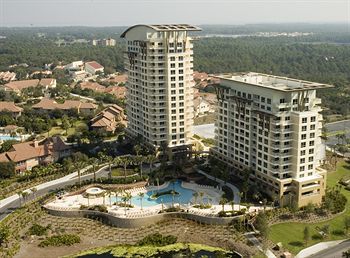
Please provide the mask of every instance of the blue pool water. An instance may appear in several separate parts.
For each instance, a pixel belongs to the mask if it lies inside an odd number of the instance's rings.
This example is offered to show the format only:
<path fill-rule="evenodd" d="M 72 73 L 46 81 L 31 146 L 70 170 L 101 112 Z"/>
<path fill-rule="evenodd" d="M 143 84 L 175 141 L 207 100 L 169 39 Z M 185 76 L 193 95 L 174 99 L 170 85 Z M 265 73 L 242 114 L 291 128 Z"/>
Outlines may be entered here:
<path fill-rule="evenodd" d="M 9 140 L 16 140 L 20 141 L 21 140 L 20 137 L 14 137 L 7 135 L 0 135 L 0 140 L 4 141 Z"/>
<path fill-rule="evenodd" d="M 173 190 L 179 193 L 179 194 L 174 196 L 174 203 L 187 204 L 189 203 L 193 196 L 194 191 L 190 189 L 184 188 L 181 185 L 182 181 L 178 180 L 179 181 L 170 182 L 168 186 L 167 187 L 160 190 L 159 191 L 160 192 L 164 192 Z M 172 202 L 172 198 L 173 198 L 171 194 L 163 195 L 159 197 L 156 199 L 151 199 L 150 197 L 157 192 L 157 190 L 153 191 L 148 191 L 144 196 L 142 202 L 143 207 L 149 207 L 161 204 L 161 203 L 166 204 L 171 204 Z M 138 196 L 133 196 L 131 200 L 132 205 L 137 206 L 141 206 L 141 198 Z M 116 200 L 115 196 L 112 196 L 111 199 L 113 203 L 117 201 Z M 118 196 L 117 202 L 122 202 L 121 197 Z"/>

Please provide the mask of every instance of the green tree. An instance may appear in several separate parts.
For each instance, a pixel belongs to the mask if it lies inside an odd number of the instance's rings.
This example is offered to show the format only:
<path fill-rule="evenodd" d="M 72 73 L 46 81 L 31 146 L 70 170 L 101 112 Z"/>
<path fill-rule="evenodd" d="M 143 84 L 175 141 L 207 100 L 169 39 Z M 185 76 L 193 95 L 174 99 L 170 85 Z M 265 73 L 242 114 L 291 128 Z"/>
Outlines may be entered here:
<path fill-rule="evenodd" d="M 344 219 L 344 226 L 346 233 L 347 235 L 350 228 L 350 216 L 346 216 Z"/>
<path fill-rule="evenodd" d="M 311 238 L 310 234 L 310 230 L 308 226 L 307 225 L 304 229 L 303 234 L 303 238 L 306 246 L 308 244 L 308 240 L 309 242 Z"/>
<path fill-rule="evenodd" d="M 10 178 L 15 176 L 15 163 L 13 162 L 0 162 L 0 169 L 1 173 L 0 174 L 0 178 L 6 179 L 4 178 Z"/>
<path fill-rule="evenodd" d="M 0 153 L 6 152 L 10 150 L 14 144 L 19 143 L 19 141 L 15 140 L 5 140 L 2 144 L 1 146 Z"/>
<path fill-rule="evenodd" d="M 0 245 L 7 242 L 10 236 L 10 230 L 9 226 L 5 225 L 2 225 L 0 228 Z"/>
<path fill-rule="evenodd" d="M 222 211 L 224 214 L 225 210 L 225 204 L 229 201 L 224 197 L 222 197 L 219 202 L 220 205 L 222 205 Z"/>

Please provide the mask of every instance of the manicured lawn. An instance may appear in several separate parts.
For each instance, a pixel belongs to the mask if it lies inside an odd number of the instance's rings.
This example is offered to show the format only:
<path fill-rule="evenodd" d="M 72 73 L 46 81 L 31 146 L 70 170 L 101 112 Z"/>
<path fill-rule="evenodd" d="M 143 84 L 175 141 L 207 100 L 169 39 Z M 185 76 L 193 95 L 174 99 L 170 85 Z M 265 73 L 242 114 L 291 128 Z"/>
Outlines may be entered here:
<path fill-rule="evenodd" d="M 77 128 L 86 128 L 88 127 L 85 122 L 81 121 L 77 121 L 74 125 L 75 126 L 68 129 L 68 134 L 67 136 L 73 135 L 76 131 Z"/>
<path fill-rule="evenodd" d="M 112 177 L 124 176 L 124 169 L 122 168 L 112 168 Z M 127 169 L 126 171 L 126 175 L 130 175 L 135 174 L 137 173 L 132 169 Z"/>
<path fill-rule="evenodd" d="M 350 216 L 350 191 L 343 189 L 342 193 L 347 197 L 348 201 L 346 205 L 346 210 L 343 214 L 339 215 L 332 219 L 321 223 L 307 224 L 309 223 L 287 223 L 279 224 L 271 226 L 270 239 L 275 243 L 282 242 L 283 246 L 285 247 L 293 253 L 296 254 L 301 250 L 309 246 L 322 241 L 328 241 L 332 240 L 345 239 L 347 236 L 340 234 L 334 234 L 334 231 L 344 231 L 344 220 L 345 216 Z M 343 161 L 338 164 L 336 172 L 329 172 L 327 176 L 327 186 L 330 187 L 335 186 L 340 179 L 345 175 L 350 175 L 350 164 Z M 327 224 L 330 226 L 330 232 L 333 232 L 324 240 L 319 238 L 319 234 L 317 232 L 316 227 L 321 227 Z M 308 246 L 304 245 L 303 236 L 303 231 L 305 226 L 309 226 L 312 240 L 308 242 Z"/>

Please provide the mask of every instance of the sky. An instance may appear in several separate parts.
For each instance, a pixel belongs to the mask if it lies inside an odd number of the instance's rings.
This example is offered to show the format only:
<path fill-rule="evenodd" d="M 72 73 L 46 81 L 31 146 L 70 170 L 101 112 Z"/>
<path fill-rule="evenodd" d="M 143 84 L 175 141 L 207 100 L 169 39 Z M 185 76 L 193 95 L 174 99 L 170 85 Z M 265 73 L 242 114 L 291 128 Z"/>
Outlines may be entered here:
<path fill-rule="evenodd" d="M 152 24 L 156 23 L 176 23 L 205 24 L 235 24 L 299 22 L 306 23 L 345 23 L 350 24 L 350 0 L 203 0 L 130 0 L 0 0 L 0 27 L 12 26 L 125 26 L 142 23 Z"/>

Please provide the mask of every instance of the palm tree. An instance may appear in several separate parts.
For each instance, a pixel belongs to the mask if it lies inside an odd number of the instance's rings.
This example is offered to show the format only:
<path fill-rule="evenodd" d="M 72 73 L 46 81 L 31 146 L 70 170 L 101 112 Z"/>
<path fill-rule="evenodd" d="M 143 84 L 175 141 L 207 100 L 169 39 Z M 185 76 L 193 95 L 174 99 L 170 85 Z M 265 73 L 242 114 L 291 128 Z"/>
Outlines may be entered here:
<path fill-rule="evenodd" d="M 194 192 L 193 195 L 194 199 L 195 197 L 194 204 L 195 206 L 197 204 L 198 192 Z"/>
<path fill-rule="evenodd" d="M 176 193 L 173 189 L 171 192 L 172 198 L 172 207 L 174 207 L 174 198 Z"/>
<path fill-rule="evenodd" d="M 140 176 L 142 179 L 143 171 L 142 167 L 144 160 L 145 162 L 145 157 L 140 155 L 136 156 L 134 156 L 133 159 L 136 165 L 139 165 L 140 169 Z"/>
<path fill-rule="evenodd" d="M 230 206 L 231 204 L 232 212 L 234 212 L 234 204 L 235 204 L 234 200 L 233 200 L 229 202 Z"/>
<path fill-rule="evenodd" d="M 116 189 L 115 192 L 116 204 L 118 204 L 118 196 L 120 192 L 122 195 L 122 191 L 118 189 Z"/>
<path fill-rule="evenodd" d="M 136 156 L 140 156 L 139 155 L 142 150 L 143 149 L 141 145 L 138 144 L 133 147 L 135 148 L 133 148 L 136 154 Z"/>
<path fill-rule="evenodd" d="M 123 196 L 122 194 L 122 199 L 121 199 L 124 203 L 124 207 L 125 215 L 126 217 L 126 207 L 127 209 L 126 204 L 128 200 L 126 194 L 124 194 Z"/>
<path fill-rule="evenodd" d="M 79 181 L 79 185 L 81 185 L 81 170 L 86 164 L 88 160 L 88 157 L 86 155 L 79 152 L 72 154 L 73 167 L 77 170 L 78 174 Z"/>
<path fill-rule="evenodd" d="M 90 157 L 89 163 L 92 165 L 94 182 L 96 182 L 96 167 L 98 166 L 99 162 L 99 160 L 97 158 L 93 157 L 91 159 Z"/>
<path fill-rule="evenodd" d="M 33 195 L 34 200 L 36 196 L 37 189 L 38 188 L 34 187 L 30 189 Z"/>
<path fill-rule="evenodd" d="M 265 197 L 262 202 L 263 202 L 263 204 L 264 212 L 266 210 L 267 200 Z"/>
<path fill-rule="evenodd" d="M 120 157 L 119 158 L 119 164 L 122 164 L 124 169 L 124 177 L 126 181 L 127 173 L 127 168 L 129 164 L 130 166 L 131 162 L 130 156 L 122 156 Z"/>
<path fill-rule="evenodd" d="M 114 160 L 113 157 L 112 157 L 108 155 L 107 157 L 106 155 L 106 160 L 108 164 L 109 169 L 109 173 L 108 176 L 110 180 L 112 177 L 112 168 L 111 170 L 112 166 Z"/>
<path fill-rule="evenodd" d="M 157 159 L 156 155 L 152 154 L 151 154 L 147 156 L 146 159 L 150 166 L 150 173 L 152 173 L 153 165 L 157 160 Z"/>
<path fill-rule="evenodd" d="M 145 193 L 141 192 L 138 194 L 140 198 L 141 210 L 143 210 L 143 204 L 142 206 L 144 194 Z"/>
<path fill-rule="evenodd" d="M 90 195 L 88 193 L 87 196 L 88 206 L 90 206 Z"/>
<path fill-rule="evenodd" d="M 103 195 L 103 204 L 105 207 L 105 198 L 107 194 L 107 192 L 104 192 Z"/>
<path fill-rule="evenodd" d="M 222 210 L 224 213 L 224 207 L 228 200 L 226 198 L 222 197 L 220 200 L 219 204 L 222 205 Z"/>
<path fill-rule="evenodd" d="M 203 203 L 203 199 L 204 193 L 202 192 L 199 193 L 200 199 L 200 205 L 204 204 Z"/>
<path fill-rule="evenodd" d="M 112 206 L 112 198 L 111 200 L 112 194 L 112 190 L 111 192 L 109 189 L 108 194 L 110 205 L 111 208 Z"/>
<path fill-rule="evenodd" d="M 243 196 L 243 192 L 240 192 L 239 194 L 240 198 L 239 199 L 239 204 L 238 202 L 239 206 L 239 210 L 240 212 L 240 208 L 241 200 Z"/>

